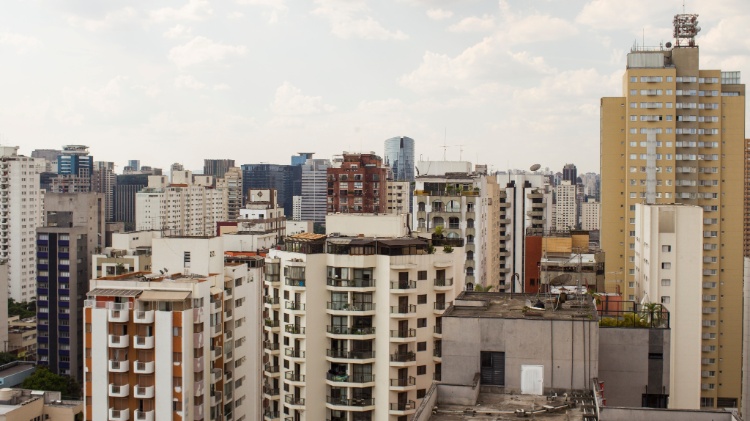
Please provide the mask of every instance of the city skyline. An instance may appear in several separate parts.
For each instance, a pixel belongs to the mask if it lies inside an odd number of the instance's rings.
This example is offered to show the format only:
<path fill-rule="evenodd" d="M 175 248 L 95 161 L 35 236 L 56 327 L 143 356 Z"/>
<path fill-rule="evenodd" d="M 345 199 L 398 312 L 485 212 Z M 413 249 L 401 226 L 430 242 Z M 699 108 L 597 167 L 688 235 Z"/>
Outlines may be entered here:
<path fill-rule="evenodd" d="M 672 40 L 671 16 L 682 11 L 682 2 L 636 3 L 625 14 L 616 2 L 580 1 L 557 4 L 506 2 L 400 0 L 393 2 L 340 2 L 324 0 L 307 3 L 248 0 L 218 5 L 202 0 L 136 3 L 129 7 L 83 2 L 64 5 L 55 3 L 14 3 L 1 19 L 0 48 L 9 58 L 2 86 L 6 94 L 0 102 L 0 143 L 21 146 L 21 153 L 67 144 L 89 144 L 98 160 L 115 161 L 122 168 L 131 155 L 154 167 L 166 168 L 173 162 L 185 162 L 188 168 L 197 169 L 204 158 L 230 157 L 241 163 L 269 162 L 286 163 L 289 156 L 314 144 L 320 158 L 345 150 L 382 153 L 382 141 L 394 136 L 410 136 L 417 142 L 416 159 L 442 160 L 447 143 L 446 159 L 487 163 L 492 170 L 523 168 L 540 161 L 554 169 L 575 161 L 581 172 L 598 171 L 598 98 L 619 93 L 622 60 L 634 42 L 655 46 Z M 738 0 L 686 3 L 686 11 L 700 14 L 702 67 L 744 71 L 749 61 L 741 43 L 750 6 Z M 253 148 L 271 139 L 283 147 Z"/>

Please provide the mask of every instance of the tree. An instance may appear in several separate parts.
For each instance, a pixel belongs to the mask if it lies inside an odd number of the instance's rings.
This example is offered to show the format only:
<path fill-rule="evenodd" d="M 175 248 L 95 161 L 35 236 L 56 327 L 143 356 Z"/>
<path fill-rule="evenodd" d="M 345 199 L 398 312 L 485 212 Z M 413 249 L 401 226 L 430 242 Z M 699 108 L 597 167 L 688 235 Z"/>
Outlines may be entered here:
<path fill-rule="evenodd" d="M 490 292 L 494 287 L 494 285 L 489 285 L 485 286 L 479 285 L 474 285 L 474 291 L 477 292 Z"/>
<path fill-rule="evenodd" d="M 15 361 L 18 361 L 20 359 L 15 355 L 10 353 L 4 352 L 0 352 L 0 365 L 4 365 Z"/>
<path fill-rule="evenodd" d="M 58 391 L 62 393 L 62 397 L 66 399 L 80 399 L 81 395 L 81 387 L 76 380 L 69 376 L 63 375 L 57 375 L 53 373 L 47 368 L 43 366 L 37 366 L 36 371 L 24 380 L 21 387 L 25 389 L 51 391 Z"/>
<path fill-rule="evenodd" d="M 8 317 L 18 316 L 22 319 L 36 316 L 36 304 L 34 301 L 24 302 L 15 302 L 15 300 L 9 297 L 8 302 Z"/>

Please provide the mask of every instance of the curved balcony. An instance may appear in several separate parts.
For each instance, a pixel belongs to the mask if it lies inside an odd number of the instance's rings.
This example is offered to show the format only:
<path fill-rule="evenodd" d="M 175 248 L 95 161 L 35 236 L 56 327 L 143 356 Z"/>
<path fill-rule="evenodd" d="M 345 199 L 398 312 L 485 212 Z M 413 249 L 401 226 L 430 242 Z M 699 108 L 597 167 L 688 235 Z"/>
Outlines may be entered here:
<path fill-rule="evenodd" d="M 286 324 L 284 328 L 286 333 L 293 336 L 304 336 L 305 334 L 305 327 L 297 324 Z"/>
<path fill-rule="evenodd" d="M 280 332 L 280 324 L 279 320 L 265 319 L 264 324 L 264 329 L 271 332 L 276 333 Z"/>
<path fill-rule="evenodd" d="M 130 312 L 127 310 L 114 310 L 112 309 L 108 311 L 108 316 L 109 322 L 123 323 L 127 323 L 129 320 L 129 316 Z"/>
<path fill-rule="evenodd" d="M 410 376 L 406 378 L 402 378 L 390 379 L 390 390 L 399 392 L 402 391 L 406 391 L 416 389 L 416 381 L 415 377 Z"/>
<path fill-rule="evenodd" d="M 155 411 L 153 410 L 147 411 L 135 410 L 134 412 L 134 416 L 136 421 L 154 421 L 155 417 Z"/>
<path fill-rule="evenodd" d="M 287 371 L 286 373 L 285 371 L 284 377 L 285 381 L 291 384 L 303 384 L 305 381 L 305 375 L 291 371 Z"/>
<path fill-rule="evenodd" d="M 390 355 L 390 360 L 391 366 L 400 367 L 405 367 L 412 366 L 416 365 L 416 354 L 413 352 L 407 352 L 405 353 L 398 353 Z"/>
<path fill-rule="evenodd" d="M 442 338 L 442 326 L 434 326 L 433 333 L 433 335 L 437 338 Z"/>
<path fill-rule="evenodd" d="M 280 367 L 278 366 L 273 366 L 269 364 L 265 364 L 263 369 L 265 377 L 279 377 L 280 375 Z"/>
<path fill-rule="evenodd" d="M 109 360 L 109 372 L 116 372 L 121 373 L 128 372 L 129 370 L 129 361 L 125 360 L 126 361 L 121 361 Z"/>
<path fill-rule="evenodd" d="M 416 289 L 417 285 L 415 281 L 391 281 L 390 284 L 390 292 L 393 294 L 406 294 L 414 292 Z"/>
<path fill-rule="evenodd" d="M 134 373 L 139 374 L 153 374 L 155 367 L 155 362 L 143 362 L 136 360 L 134 363 Z"/>
<path fill-rule="evenodd" d="M 289 313 L 304 312 L 305 310 L 305 304 L 300 302 L 294 301 L 285 301 L 285 308 Z"/>
<path fill-rule="evenodd" d="M 292 279 L 288 278 L 285 280 L 285 284 L 290 290 L 297 291 L 302 291 L 305 289 L 306 285 L 306 280 L 304 279 Z"/>
<path fill-rule="evenodd" d="M 154 323 L 154 310 L 150 310 L 148 311 L 134 311 L 134 322 L 137 324 L 149 324 Z M 194 308 L 194 315 L 196 312 L 196 310 L 201 310 L 200 314 L 202 314 L 202 308 Z M 194 320 L 195 324 L 201 321 L 199 320 Z"/>
<path fill-rule="evenodd" d="M 340 397 L 334 397 L 326 396 L 326 407 L 331 410 L 352 411 L 361 412 L 375 410 L 374 398 L 351 398 L 351 399 Z"/>
<path fill-rule="evenodd" d="M 342 291 L 365 292 L 375 291 L 376 279 L 345 279 L 327 278 L 327 290 Z"/>
<path fill-rule="evenodd" d="M 113 384 L 109 384 L 109 391 L 108 396 L 113 397 L 127 397 L 129 394 L 129 384 L 117 385 Z"/>
<path fill-rule="evenodd" d="M 416 329 L 400 329 L 396 330 L 391 330 L 390 333 L 391 342 L 397 343 L 410 342 L 416 341 Z"/>
<path fill-rule="evenodd" d="M 409 318 L 416 317 L 416 313 L 417 307 L 416 305 L 400 305 L 396 306 L 390 306 L 390 316 L 393 318 Z"/>
<path fill-rule="evenodd" d="M 114 348 L 127 348 L 129 345 L 129 336 L 125 335 L 114 335 L 110 334 L 108 337 L 108 343 L 109 347 Z"/>
<path fill-rule="evenodd" d="M 267 385 L 266 384 L 263 388 L 263 393 L 267 398 L 268 399 L 274 399 L 279 397 L 280 392 L 279 388 L 273 388 Z"/>
<path fill-rule="evenodd" d="M 265 296 L 264 299 L 264 306 L 265 306 L 272 309 L 279 309 L 280 307 L 280 301 L 279 297 Z"/>
<path fill-rule="evenodd" d="M 263 344 L 265 352 L 267 352 L 271 354 L 272 355 L 278 355 L 280 352 L 280 344 L 278 343 L 268 341 L 264 341 Z"/>
<path fill-rule="evenodd" d="M 155 342 L 155 338 L 152 336 L 134 336 L 134 349 L 153 349 Z"/>
<path fill-rule="evenodd" d="M 328 372 L 326 376 L 326 381 L 328 385 L 336 387 L 370 387 L 375 386 L 375 376 L 372 374 L 355 374 L 351 375 L 343 374 L 339 375 Z"/>
<path fill-rule="evenodd" d="M 436 302 L 435 301 L 433 310 L 435 314 L 442 315 L 452 304 L 452 302 Z"/>
<path fill-rule="evenodd" d="M 435 278 L 434 281 L 433 286 L 435 290 L 440 291 L 445 291 L 452 290 L 453 288 L 453 278 L 445 278 L 441 279 Z"/>
<path fill-rule="evenodd" d="M 277 412 L 271 411 L 265 411 L 263 415 L 265 421 L 276 421 L 280 420 L 280 412 L 276 411 Z"/>
<path fill-rule="evenodd" d="M 127 421 L 130 419 L 129 414 L 129 409 L 119 409 L 109 408 L 108 413 L 109 411 L 109 420 L 112 421 Z"/>
<path fill-rule="evenodd" d="M 305 399 L 303 398 L 288 394 L 288 395 L 285 396 L 285 402 L 290 408 L 300 410 L 304 410 L 305 403 Z"/>
<path fill-rule="evenodd" d="M 376 307 L 374 303 L 358 303 L 336 302 L 328 302 L 327 305 L 328 313 L 334 315 L 376 315 Z"/>
<path fill-rule="evenodd" d="M 279 274 L 270 274 L 266 273 L 265 276 L 264 283 L 265 281 L 267 285 L 275 287 L 279 287 L 280 285 L 280 278 Z"/>
<path fill-rule="evenodd" d="M 358 327 L 336 326 L 327 326 L 327 336 L 338 339 L 353 339 L 360 340 L 375 339 L 375 327 Z"/>
<path fill-rule="evenodd" d="M 290 359 L 300 359 L 304 360 L 305 358 L 305 351 L 295 348 L 286 348 L 285 351 L 285 356 L 289 358 Z"/>
<path fill-rule="evenodd" d="M 144 399 L 149 399 L 154 397 L 154 386 L 141 386 L 137 385 L 134 389 L 134 396 L 135 398 Z"/>
<path fill-rule="evenodd" d="M 390 403 L 389 410 L 389 415 L 408 415 L 413 414 L 416 410 L 416 405 L 414 401 L 408 401 L 406 402 Z"/>
<path fill-rule="evenodd" d="M 327 349 L 327 360 L 331 362 L 348 363 L 360 363 L 362 364 L 375 362 L 375 351 L 351 351 L 335 349 Z"/>

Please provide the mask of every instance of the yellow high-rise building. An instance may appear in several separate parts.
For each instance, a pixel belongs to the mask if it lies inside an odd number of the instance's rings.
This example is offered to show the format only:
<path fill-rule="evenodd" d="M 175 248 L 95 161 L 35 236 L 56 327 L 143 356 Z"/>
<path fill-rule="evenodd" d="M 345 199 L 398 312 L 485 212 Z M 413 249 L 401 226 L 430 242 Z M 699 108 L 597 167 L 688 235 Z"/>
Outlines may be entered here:
<path fill-rule="evenodd" d="M 694 40 L 698 31 L 696 15 L 676 15 L 675 20 L 675 45 L 654 48 L 634 47 L 627 56 L 627 66 L 623 79 L 623 96 L 601 99 L 601 130 L 602 212 L 601 235 L 603 248 L 606 253 L 607 291 L 621 291 L 625 299 L 644 301 L 643 276 L 635 267 L 635 203 L 680 203 L 701 206 L 703 210 L 702 234 L 703 238 L 702 285 L 680 285 L 680 279 L 664 281 L 675 283 L 676 287 L 701 288 L 702 308 L 694 309 L 703 315 L 701 342 L 701 400 L 695 404 L 704 407 L 731 407 L 740 405 L 742 366 L 743 222 L 745 122 L 745 86 L 741 84 L 739 72 L 700 69 L 699 49 Z M 645 302 L 669 302 L 669 297 L 646 297 Z"/>

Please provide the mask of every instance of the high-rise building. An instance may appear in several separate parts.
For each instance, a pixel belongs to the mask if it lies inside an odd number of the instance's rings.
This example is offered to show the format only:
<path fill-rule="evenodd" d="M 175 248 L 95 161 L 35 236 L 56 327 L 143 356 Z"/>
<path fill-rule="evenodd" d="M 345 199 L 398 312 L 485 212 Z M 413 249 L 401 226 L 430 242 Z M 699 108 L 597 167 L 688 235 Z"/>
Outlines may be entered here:
<path fill-rule="evenodd" d="M 581 229 L 587 231 L 600 230 L 600 204 L 593 199 L 589 199 L 589 200 L 581 205 L 581 213 L 582 217 L 581 220 Z"/>
<path fill-rule="evenodd" d="M 293 215 L 293 196 L 301 194 L 300 188 L 301 174 L 302 170 L 300 166 L 269 164 L 245 164 L 241 166 L 242 172 L 243 190 L 244 202 L 248 200 L 247 193 L 249 189 L 273 189 L 277 191 L 279 203 L 284 209 L 285 215 Z"/>
<path fill-rule="evenodd" d="M 350 153 L 344 152 L 342 160 L 327 169 L 328 186 L 327 191 L 327 212 L 356 213 L 379 213 L 386 211 L 386 178 L 387 170 L 383 165 L 382 159 L 373 152 L 369 153 Z"/>
<path fill-rule="evenodd" d="M 204 159 L 204 166 L 203 175 L 208 175 L 212 176 L 216 179 L 223 178 L 225 174 L 230 168 L 235 167 L 235 160 L 231 159 Z"/>
<path fill-rule="evenodd" d="M 128 167 L 130 171 L 137 172 L 141 170 L 140 160 L 128 160 L 128 164 L 127 167 Z"/>
<path fill-rule="evenodd" d="M 238 231 L 242 232 L 263 234 L 268 233 L 274 234 L 273 244 L 281 243 L 286 235 L 286 218 L 284 214 L 283 209 L 278 206 L 277 192 L 272 189 L 249 189 L 249 200 L 244 208 L 240 210 L 240 215 L 238 219 Z"/>
<path fill-rule="evenodd" d="M 43 208 L 44 192 L 40 190 L 39 172 L 40 171 L 39 159 L 18 155 L 18 147 L 0 146 L 0 202 L 0 258 L 8 262 L 9 281 L 7 285 L 9 297 L 19 302 L 31 300 L 36 294 L 36 261 L 35 245 L 36 228 L 43 222 Z"/>
<path fill-rule="evenodd" d="M 62 150 L 46 149 L 37 149 L 32 151 L 31 156 L 33 158 L 41 158 L 45 160 L 44 168 L 43 172 L 50 172 L 57 173 L 58 157 L 62 154 Z"/>
<path fill-rule="evenodd" d="M 385 145 L 384 163 L 391 168 L 394 181 L 414 181 L 415 177 L 415 144 L 414 139 L 402 136 L 400 137 L 395 137 L 385 140 Z"/>
<path fill-rule="evenodd" d="M 566 164 L 563 168 L 562 177 L 562 181 L 570 181 L 574 185 L 576 184 L 577 176 L 577 167 L 573 164 Z"/>
<path fill-rule="evenodd" d="M 282 250 L 271 250 L 266 260 L 264 291 L 264 333 L 263 402 L 265 419 L 328 420 L 395 421 L 413 415 L 434 379 L 440 379 L 442 355 L 442 316 L 463 288 L 463 247 L 456 247 L 449 253 L 440 248 L 431 254 L 428 239 L 408 238 L 406 215 L 330 214 L 326 227 L 341 234 L 336 237 L 306 233 L 287 237 Z"/>
<path fill-rule="evenodd" d="M 105 198 L 105 216 L 108 223 L 114 221 L 114 190 L 117 180 L 117 176 L 114 171 L 115 164 L 113 162 L 95 161 L 92 177 L 92 191 L 103 194 Z"/>
<path fill-rule="evenodd" d="M 385 182 L 386 188 L 386 205 L 384 211 L 387 213 L 397 214 L 410 213 L 411 206 L 410 201 L 412 189 L 412 183 L 405 181 L 396 181 L 388 180 Z"/>
<path fill-rule="evenodd" d="M 155 239 L 153 243 L 153 264 L 160 272 L 136 272 L 93 279 L 83 314 L 86 327 L 84 340 L 86 373 L 84 383 L 85 420 L 158 420 L 178 418 L 185 421 L 214 420 L 260 420 L 261 331 L 260 326 L 262 259 L 251 259 L 247 263 L 225 262 L 221 237 Z"/>
<path fill-rule="evenodd" d="M 228 220 L 233 221 L 238 219 L 243 203 L 244 190 L 243 187 L 243 175 L 241 169 L 238 167 L 230 167 L 224 174 L 222 177 L 216 180 L 216 188 L 223 193 L 227 209 Z"/>
<path fill-rule="evenodd" d="M 302 197 L 301 210 L 301 220 L 310 221 L 317 223 L 325 223 L 325 219 L 327 211 L 327 170 L 331 165 L 331 161 L 327 159 L 315 159 L 309 158 L 305 164 L 293 168 L 301 168 L 301 190 L 299 195 Z"/>
<path fill-rule="evenodd" d="M 194 175 L 189 171 L 173 171 L 170 183 L 165 176 L 149 176 L 149 185 L 136 194 L 136 230 L 162 230 L 168 235 L 195 236 L 204 236 L 216 234 L 217 222 L 227 220 L 227 210 L 222 192 L 212 188 L 213 182 L 213 176 Z"/>
<path fill-rule="evenodd" d="M 670 313 L 670 383 L 669 408 L 699 409 L 703 379 L 712 377 L 701 375 L 708 370 L 702 360 L 702 347 L 716 347 L 716 338 L 707 333 L 707 340 L 702 339 L 702 312 L 696 310 L 704 303 L 717 300 L 716 295 L 704 295 L 702 264 L 703 250 L 702 225 L 703 211 L 699 206 L 635 204 L 635 252 L 634 267 L 636 279 L 635 292 L 636 297 L 646 297 L 644 301 L 665 307 Z M 653 306 L 644 310 L 651 311 L 659 306 Z"/>
<path fill-rule="evenodd" d="M 301 152 L 297 154 L 299 155 L 293 156 L 291 158 L 291 165 L 293 166 L 297 166 L 305 164 L 306 161 L 313 158 L 314 153 L 305 152 Z"/>
<path fill-rule="evenodd" d="M 135 229 L 136 212 L 135 211 L 136 193 L 137 193 L 148 186 L 149 173 L 130 173 L 116 176 L 116 183 L 113 189 L 113 205 L 114 221 L 124 223 L 126 231 L 131 231 Z"/>
<path fill-rule="evenodd" d="M 717 298 L 703 301 L 700 311 L 703 316 L 703 332 L 702 369 L 709 374 L 701 379 L 700 407 L 737 407 L 741 393 L 742 330 L 743 228 L 745 120 L 745 86 L 741 84 L 739 72 L 724 72 L 718 69 L 700 69 L 699 52 L 694 39 L 698 31 L 696 15 L 675 15 L 675 46 L 659 49 L 633 47 L 627 57 L 627 66 L 623 81 L 623 96 L 601 99 L 602 247 L 606 254 L 607 289 L 615 291 L 615 280 L 622 280 L 625 297 L 640 302 L 636 286 L 645 282 L 635 271 L 635 212 L 637 203 L 660 204 L 679 203 L 703 207 L 702 284 L 704 296 Z"/>
<path fill-rule="evenodd" d="M 555 187 L 555 195 L 556 199 L 555 208 L 555 226 L 557 231 L 568 231 L 578 228 L 578 215 L 577 186 L 573 181 L 563 180 L 560 185 Z"/>
<path fill-rule="evenodd" d="M 91 255 L 101 252 L 104 245 L 105 231 L 105 201 L 103 195 L 98 193 L 50 193 L 45 196 L 45 225 L 38 227 L 36 235 L 37 257 L 36 309 L 37 313 L 37 363 L 48 367 L 53 373 L 68 375 L 81 381 L 83 373 L 83 337 L 82 314 L 84 297 L 92 271 Z"/>
<path fill-rule="evenodd" d="M 52 180 L 51 191 L 57 193 L 74 193 L 81 192 L 86 193 L 92 191 L 92 177 L 94 169 L 94 165 L 93 156 L 89 155 L 88 146 L 80 145 L 65 145 L 58 159 L 57 177 Z"/>

